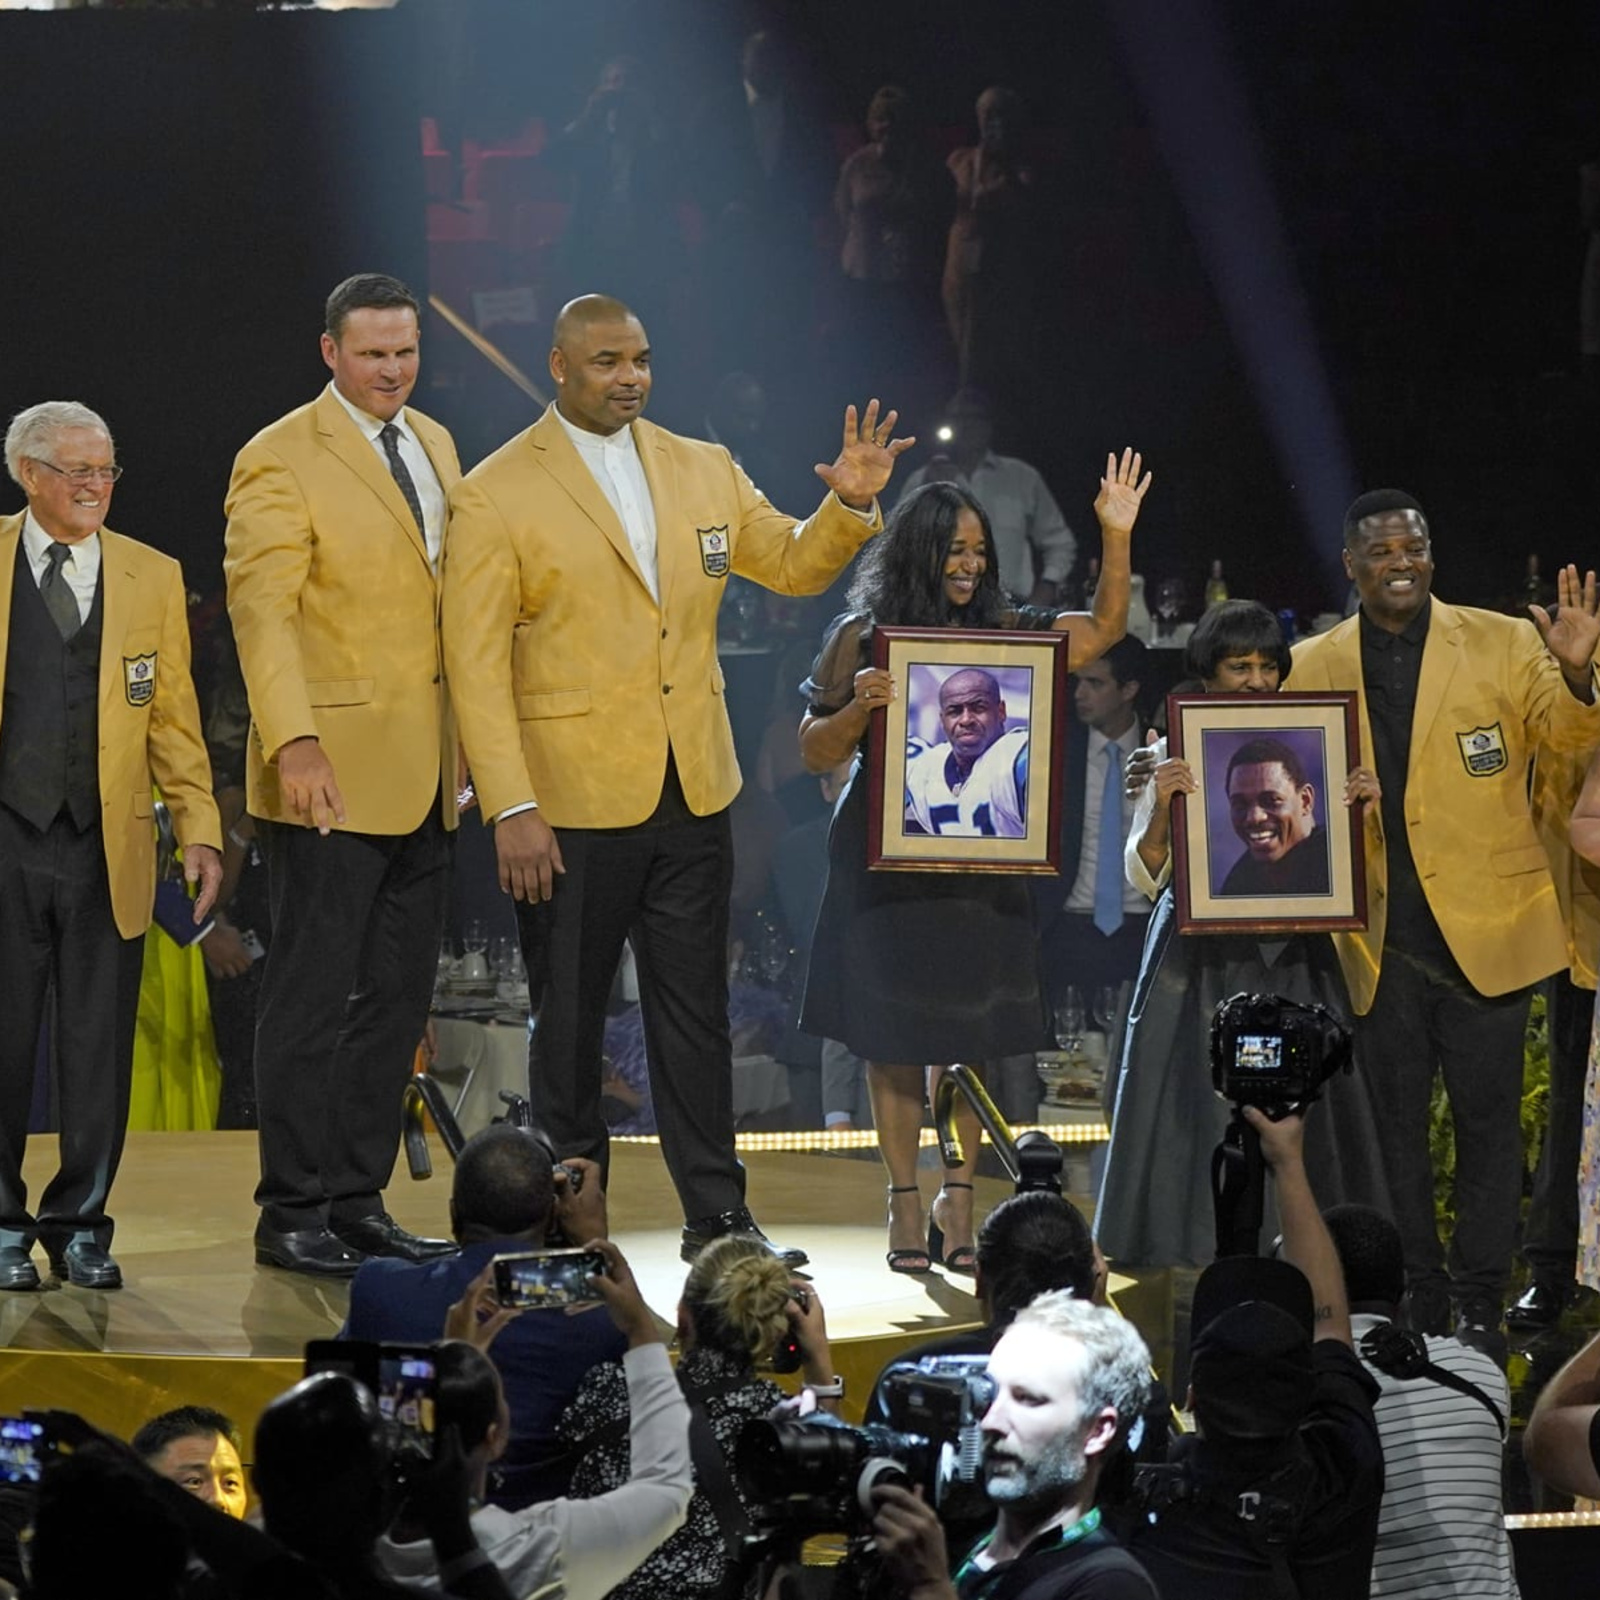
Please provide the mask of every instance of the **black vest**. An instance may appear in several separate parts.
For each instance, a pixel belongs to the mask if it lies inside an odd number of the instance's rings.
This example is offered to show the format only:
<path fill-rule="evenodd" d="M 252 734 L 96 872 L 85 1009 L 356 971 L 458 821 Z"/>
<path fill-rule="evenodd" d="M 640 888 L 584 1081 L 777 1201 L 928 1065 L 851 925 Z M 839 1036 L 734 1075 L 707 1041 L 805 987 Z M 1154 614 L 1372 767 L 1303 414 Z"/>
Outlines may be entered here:
<path fill-rule="evenodd" d="M 103 605 L 103 573 L 87 620 L 70 641 L 63 641 L 30 569 L 23 540 L 19 537 L 12 589 L 3 706 L 0 710 L 0 802 L 43 831 L 65 806 L 80 833 L 99 821 L 98 758 L 98 694 Z"/>

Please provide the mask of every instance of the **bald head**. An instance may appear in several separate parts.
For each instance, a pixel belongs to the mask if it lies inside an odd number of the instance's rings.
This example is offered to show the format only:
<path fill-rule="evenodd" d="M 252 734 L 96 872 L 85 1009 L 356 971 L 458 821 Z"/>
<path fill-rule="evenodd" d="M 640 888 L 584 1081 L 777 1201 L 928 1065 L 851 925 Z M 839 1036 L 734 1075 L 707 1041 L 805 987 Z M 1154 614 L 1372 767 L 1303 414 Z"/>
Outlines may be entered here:
<path fill-rule="evenodd" d="M 602 435 L 612 435 L 628 425 L 642 412 L 651 387 L 650 352 L 645 332 L 637 316 L 622 302 L 608 295 L 585 295 L 566 303 L 556 319 L 549 365 L 557 387 L 557 406 L 563 417 L 576 428 Z"/>
<path fill-rule="evenodd" d="M 966 770 L 998 739 L 1005 729 L 1006 711 L 998 680 L 985 670 L 973 668 L 952 673 L 942 684 L 939 697 L 941 722 L 958 766 Z"/>
<path fill-rule="evenodd" d="M 567 302 L 558 313 L 553 330 L 553 347 L 558 348 L 569 347 L 596 323 L 638 323 L 638 318 L 626 304 L 611 296 L 600 294 L 587 294 Z"/>

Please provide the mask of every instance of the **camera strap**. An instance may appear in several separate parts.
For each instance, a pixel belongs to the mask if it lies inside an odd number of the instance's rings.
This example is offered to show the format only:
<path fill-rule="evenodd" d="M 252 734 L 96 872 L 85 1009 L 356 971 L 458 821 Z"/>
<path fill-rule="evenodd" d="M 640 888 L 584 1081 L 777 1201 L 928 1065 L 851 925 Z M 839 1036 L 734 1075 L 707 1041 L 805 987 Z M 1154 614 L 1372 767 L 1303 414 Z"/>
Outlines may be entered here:
<path fill-rule="evenodd" d="M 1480 1386 L 1429 1359 L 1426 1341 L 1422 1335 L 1399 1327 L 1392 1322 L 1381 1322 L 1368 1330 L 1360 1340 L 1360 1356 L 1386 1375 L 1402 1380 L 1426 1379 L 1477 1401 L 1490 1411 L 1502 1439 L 1506 1437 L 1507 1421 L 1496 1404 Z"/>
<path fill-rule="evenodd" d="M 1264 1166 L 1258 1133 L 1235 1110 L 1221 1142 L 1214 1148 L 1210 1162 L 1217 1258 L 1256 1254 L 1264 1216 Z"/>

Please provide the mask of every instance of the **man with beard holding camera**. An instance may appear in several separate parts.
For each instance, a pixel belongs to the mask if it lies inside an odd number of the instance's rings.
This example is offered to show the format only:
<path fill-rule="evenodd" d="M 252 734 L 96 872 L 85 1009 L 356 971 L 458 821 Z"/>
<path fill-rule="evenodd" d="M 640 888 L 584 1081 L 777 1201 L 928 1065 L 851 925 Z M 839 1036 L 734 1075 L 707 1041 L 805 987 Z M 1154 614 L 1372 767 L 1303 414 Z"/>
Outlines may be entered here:
<path fill-rule="evenodd" d="M 910 1600 L 1155 1600 L 1157 1592 L 1142 1567 L 1103 1526 L 1095 1501 L 1102 1474 L 1146 1404 L 1150 1356 L 1136 1330 L 1113 1311 L 1076 1300 L 1070 1291 L 1052 1291 L 1023 1308 L 993 1350 L 988 1369 L 996 1394 L 983 1418 L 985 1490 L 998 1509 L 995 1527 L 968 1552 L 951 1576 L 942 1524 L 931 1507 L 904 1487 L 888 1485 L 874 1489 L 876 1546 L 898 1593 Z"/>

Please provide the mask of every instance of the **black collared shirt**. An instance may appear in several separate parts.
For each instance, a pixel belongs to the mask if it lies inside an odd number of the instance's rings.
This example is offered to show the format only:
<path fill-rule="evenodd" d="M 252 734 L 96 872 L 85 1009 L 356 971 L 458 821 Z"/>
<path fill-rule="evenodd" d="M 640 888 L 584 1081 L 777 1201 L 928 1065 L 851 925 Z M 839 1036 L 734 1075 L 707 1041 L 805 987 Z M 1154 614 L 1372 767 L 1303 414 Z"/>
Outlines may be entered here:
<path fill-rule="evenodd" d="M 1385 943 L 1398 939 L 1412 944 L 1420 937 L 1442 946 L 1444 942 L 1423 891 L 1411 851 L 1405 811 L 1405 798 L 1411 743 L 1421 668 L 1431 617 L 1431 596 L 1401 632 L 1395 634 L 1374 624 L 1363 608 L 1359 615 L 1362 678 L 1378 776 L 1382 789 L 1381 811 L 1386 847 L 1388 898 Z"/>

